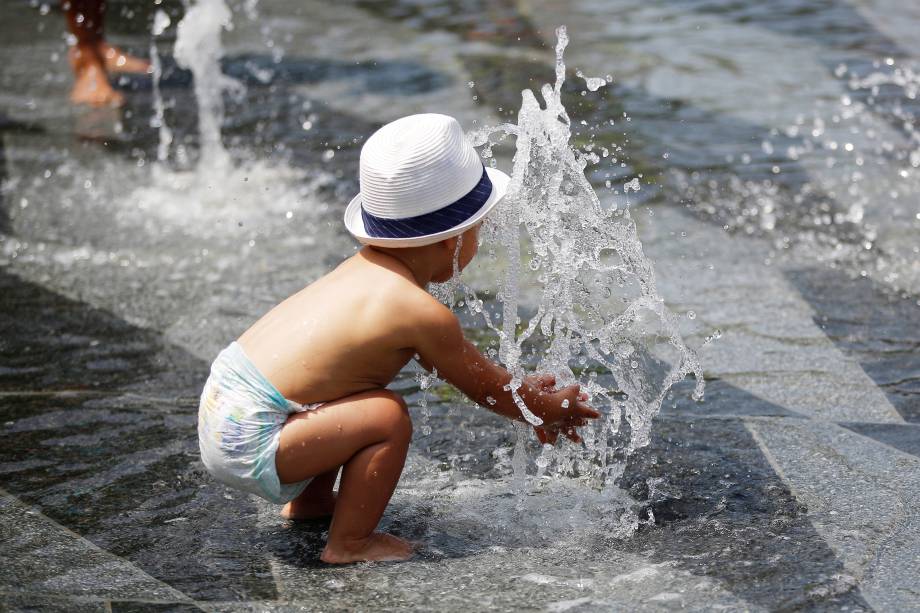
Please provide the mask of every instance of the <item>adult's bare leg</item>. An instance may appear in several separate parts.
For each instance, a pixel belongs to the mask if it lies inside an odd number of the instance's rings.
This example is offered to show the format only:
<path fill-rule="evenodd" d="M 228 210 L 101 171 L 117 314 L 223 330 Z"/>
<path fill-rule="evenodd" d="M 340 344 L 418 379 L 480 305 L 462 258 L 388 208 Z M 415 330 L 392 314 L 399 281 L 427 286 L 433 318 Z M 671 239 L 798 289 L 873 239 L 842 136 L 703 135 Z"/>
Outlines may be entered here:
<path fill-rule="evenodd" d="M 282 483 L 291 483 L 322 474 L 343 465 L 343 471 L 328 540 L 321 559 L 331 563 L 345 563 L 364 560 L 390 560 L 405 559 L 411 556 L 413 548 L 407 541 L 375 530 L 399 479 L 411 438 L 411 421 L 404 401 L 396 394 L 387 390 L 373 390 L 328 403 L 316 410 L 293 415 L 283 427 L 276 457 L 276 466 Z"/>

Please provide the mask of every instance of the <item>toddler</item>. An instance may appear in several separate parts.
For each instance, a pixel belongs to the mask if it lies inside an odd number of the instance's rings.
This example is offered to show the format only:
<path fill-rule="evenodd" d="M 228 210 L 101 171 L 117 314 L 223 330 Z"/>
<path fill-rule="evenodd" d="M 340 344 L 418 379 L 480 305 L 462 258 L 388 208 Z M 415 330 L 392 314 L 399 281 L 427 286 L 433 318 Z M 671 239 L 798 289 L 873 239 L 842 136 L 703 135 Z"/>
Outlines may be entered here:
<path fill-rule="evenodd" d="M 509 388 L 511 374 L 482 355 L 464 336 L 456 315 L 426 291 L 428 284 L 450 280 L 456 266 L 464 269 L 476 254 L 481 221 L 503 196 L 510 180 L 503 172 L 484 166 L 455 119 L 439 114 L 407 116 L 382 127 L 363 146 L 360 159 L 360 192 L 347 207 L 345 226 L 365 246 L 342 264 L 273 308 L 216 358 L 201 397 L 198 428 L 202 461 L 211 474 L 226 484 L 283 505 L 282 515 L 293 520 L 332 515 L 322 560 L 328 563 L 406 559 L 413 553 L 412 543 L 375 530 L 400 477 L 413 431 L 405 400 L 385 387 L 412 358 L 486 408 L 511 419 L 523 419 Z M 598 416 L 576 385 L 557 390 L 552 376 L 528 377 L 516 392 L 528 409 L 544 421 L 537 431 L 540 441 L 554 443 L 559 433 L 579 442 L 575 428 Z M 337 496 L 331 491 L 340 471 L 341 477 Z"/>

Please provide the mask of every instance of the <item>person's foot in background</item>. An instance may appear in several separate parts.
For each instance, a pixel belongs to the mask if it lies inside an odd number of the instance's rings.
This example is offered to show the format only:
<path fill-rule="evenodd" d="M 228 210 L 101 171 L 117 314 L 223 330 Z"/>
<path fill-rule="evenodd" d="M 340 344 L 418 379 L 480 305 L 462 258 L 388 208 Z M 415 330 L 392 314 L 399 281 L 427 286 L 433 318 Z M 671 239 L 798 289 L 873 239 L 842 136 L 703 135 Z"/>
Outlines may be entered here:
<path fill-rule="evenodd" d="M 66 13 L 68 28 L 76 40 L 69 52 L 69 58 L 75 77 L 75 82 L 70 97 L 73 104 L 84 104 L 96 107 L 109 106 L 121 106 L 124 102 L 124 97 L 112 87 L 108 79 L 108 73 L 148 73 L 151 65 L 145 60 L 128 55 L 104 41 L 103 33 L 106 4 L 104 0 L 65 0 L 63 7 Z"/>
<path fill-rule="evenodd" d="M 135 57 L 125 53 L 121 50 L 103 40 L 98 44 L 97 48 L 104 61 L 106 70 L 111 73 L 121 73 L 146 74 L 151 72 L 151 65 L 149 61 L 142 58 Z"/>
<path fill-rule="evenodd" d="M 75 104 L 84 104 L 95 107 L 110 106 L 121 106 L 124 102 L 124 97 L 110 85 L 103 57 L 99 54 L 95 45 L 82 45 L 78 44 L 70 48 L 69 58 L 75 77 L 74 85 L 70 95 L 71 102 Z"/>

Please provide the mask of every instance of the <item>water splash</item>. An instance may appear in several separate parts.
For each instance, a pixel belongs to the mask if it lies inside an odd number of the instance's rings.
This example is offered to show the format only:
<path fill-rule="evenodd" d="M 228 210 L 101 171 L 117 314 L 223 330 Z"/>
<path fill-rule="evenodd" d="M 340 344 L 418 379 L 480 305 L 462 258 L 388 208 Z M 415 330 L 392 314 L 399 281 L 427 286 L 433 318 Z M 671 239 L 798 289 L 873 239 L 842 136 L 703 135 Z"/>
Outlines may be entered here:
<path fill-rule="evenodd" d="M 587 89 L 592 92 L 598 91 L 601 87 L 605 87 L 611 79 L 602 77 L 589 77 L 584 75 L 580 70 L 576 71 L 576 76 L 583 79 L 585 81 Z"/>
<path fill-rule="evenodd" d="M 555 373 L 559 387 L 578 382 L 591 396 L 592 405 L 604 411 L 604 418 L 584 430 L 585 446 L 540 453 L 539 474 L 577 475 L 603 488 L 621 475 L 625 456 L 648 443 L 652 421 L 671 387 L 691 373 L 696 377 L 695 398 L 703 395 L 703 377 L 697 356 L 682 339 L 676 319 L 657 292 L 653 266 L 645 256 L 629 211 L 603 207 L 583 172 L 588 162 L 570 143 L 572 134 L 569 116 L 560 99 L 566 70 L 563 55 L 568 39 L 564 26 L 557 30 L 555 84 L 542 86 L 543 107 L 534 92 L 525 89 L 516 124 L 508 123 L 470 133 L 472 144 L 485 147 L 484 157 L 491 158 L 491 147 L 509 135 L 517 140 L 509 193 L 484 227 L 485 241 L 495 245 L 493 263 L 504 271 L 497 299 L 501 304 L 500 322 L 496 322 L 472 289 L 463 285 L 463 301 L 472 315 L 482 317 L 499 338 L 498 358 L 512 372 L 512 389 L 518 389 L 527 371 Z M 523 472 L 524 438 L 520 429 L 513 465 L 519 480 Z"/>

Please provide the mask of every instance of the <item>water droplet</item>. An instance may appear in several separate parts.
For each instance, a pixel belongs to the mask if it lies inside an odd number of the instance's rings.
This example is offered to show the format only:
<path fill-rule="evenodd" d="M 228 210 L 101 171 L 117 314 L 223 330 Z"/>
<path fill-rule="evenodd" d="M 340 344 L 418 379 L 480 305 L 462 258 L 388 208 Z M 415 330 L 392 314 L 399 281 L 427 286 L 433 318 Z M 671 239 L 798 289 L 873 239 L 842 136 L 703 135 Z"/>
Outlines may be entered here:
<path fill-rule="evenodd" d="M 633 179 L 623 184 L 624 193 L 628 194 L 629 191 L 632 190 L 636 192 L 640 192 L 641 186 L 638 178 L 633 178 Z"/>

